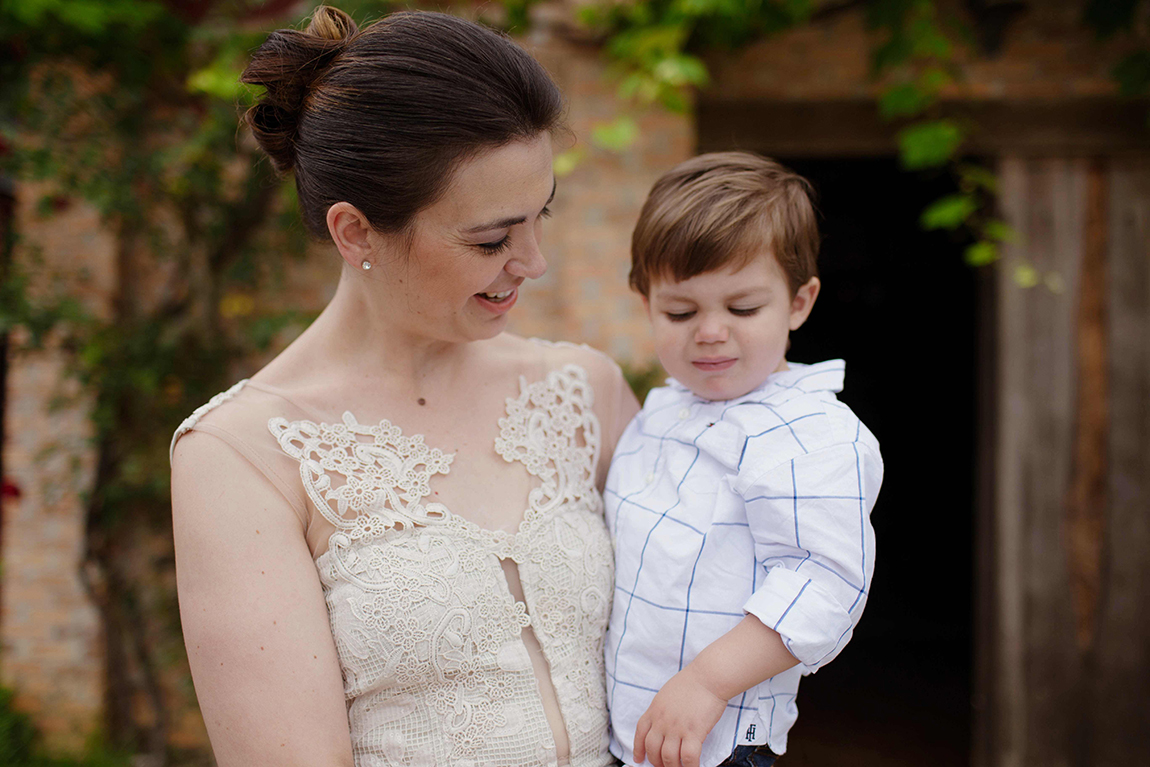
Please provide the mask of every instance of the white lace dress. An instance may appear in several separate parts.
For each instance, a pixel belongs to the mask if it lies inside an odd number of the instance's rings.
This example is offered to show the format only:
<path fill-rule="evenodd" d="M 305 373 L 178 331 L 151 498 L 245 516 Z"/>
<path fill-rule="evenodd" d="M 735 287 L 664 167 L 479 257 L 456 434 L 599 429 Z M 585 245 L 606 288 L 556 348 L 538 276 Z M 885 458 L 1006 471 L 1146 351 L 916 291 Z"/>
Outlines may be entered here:
<path fill-rule="evenodd" d="M 304 518 L 317 512 L 333 530 L 316 561 L 343 674 L 356 767 L 403 765 L 555 765 L 556 746 L 522 630 L 530 626 L 544 654 L 567 734 L 571 767 L 599 767 L 614 763 L 608 752 L 602 644 L 613 592 L 612 552 L 595 480 L 601 442 L 592 391 L 584 368 L 570 363 L 548 372 L 540 381 L 521 380 L 518 397 L 508 397 L 493 449 L 508 463 L 517 463 L 537 480 L 516 533 L 482 529 L 429 499 L 438 476 L 449 474 L 454 456 L 426 444 L 422 435 L 407 435 L 387 420 L 363 424 L 349 411 L 337 422 L 312 421 L 292 413 L 267 418 L 263 445 L 235 423 L 283 402 L 271 389 L 243 381 L 196 411 L 177 431 L 172 443 L 192 428 L 217 435 L 238 450 L 290 499 Z M 524 602 L 512 596 L 501 559 L 517 564 Z M 232 406 L 234 417 L 212 423 L 213 412 Z"/>

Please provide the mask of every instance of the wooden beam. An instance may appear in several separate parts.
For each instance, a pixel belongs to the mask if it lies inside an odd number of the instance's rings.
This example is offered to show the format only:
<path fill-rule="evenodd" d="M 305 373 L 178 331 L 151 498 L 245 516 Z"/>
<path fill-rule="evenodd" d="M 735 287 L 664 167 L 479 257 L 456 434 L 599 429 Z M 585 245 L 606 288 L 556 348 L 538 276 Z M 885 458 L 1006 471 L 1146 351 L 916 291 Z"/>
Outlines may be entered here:
<path fill-rule="evenodd" d="M 998 367 L 1000 380 L 996 445 L 995 542 L 996 593 L 994 671 L 997 688 L 992 699 L 993 764 L 1005 767 L 1067 765 L 1080 702 L 1075 698 L 1079 669 L 1063 539 L 1064 502 L 1070 484 L 1075 404 L 1077 294 L 1082 245 L 1088 162 L 1010 157 L 1000 163 L 1001 201 L 1004 217 L 1020 234 L 1020 240 L 1006 248 L 998 297 Z M 1032 266 L 1043 277 L 1058 275 L 1061 291 L 1042 285 L 1024 288 L 1009 276 L 1018 265 Z"/>
<path fill-rule="evenodd" d="M 814 101 L 708 100 L 704 92 L 697 106 L 699 151 L 714 151 L 741 148 L 781 157 L 836 157 L 892 155 L 897 152 L 897 131 L 905 122 L 883 121 L 873 100 Z M 973 130 L 963 150 L 973 155 L 1054 156 L 1083 156 L 1150 149 L 1150 100 L 1122 101 L 1116 99 L 1086 98 L 1069 100 L 1027 101 L 992 100 L 944 103 L 938 113 L 967 123 Z"/>
<path fill-rule="evenodd" d="M 1093 762 L 1096 767 L 1121 767 L 1144 762 L 1150 752 L 1150 533 L 1150 155 L 1113 164 L 1109 172 L 1108 303 L 1110 429 L 1107 443 L 1109 509 L 1104 542 L 1105 565 L 1094 666 L 1090 671 L 1094 693 L 1082 703 L 1094 718 Z"/>

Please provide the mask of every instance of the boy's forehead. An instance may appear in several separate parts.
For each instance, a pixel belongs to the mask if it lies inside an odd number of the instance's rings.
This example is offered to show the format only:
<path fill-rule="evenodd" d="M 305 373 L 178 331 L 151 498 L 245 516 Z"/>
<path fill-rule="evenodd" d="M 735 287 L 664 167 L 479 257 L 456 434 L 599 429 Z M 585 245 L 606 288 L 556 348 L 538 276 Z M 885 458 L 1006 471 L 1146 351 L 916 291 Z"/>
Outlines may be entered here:
<path fill-rule="evenodd" d="M 771 290 L 774 282 L 785 281 L 785 276 L 775 258 L 768 251 L 749 258 L 731 262 L 720 268 L 678 280 L 671 274 L 652 275 L 650 283 L 650 296 L 668 300 L 681 297 L 687 297 L 702 290 L 721 292 L 730 297 L 737 297 Z"/>

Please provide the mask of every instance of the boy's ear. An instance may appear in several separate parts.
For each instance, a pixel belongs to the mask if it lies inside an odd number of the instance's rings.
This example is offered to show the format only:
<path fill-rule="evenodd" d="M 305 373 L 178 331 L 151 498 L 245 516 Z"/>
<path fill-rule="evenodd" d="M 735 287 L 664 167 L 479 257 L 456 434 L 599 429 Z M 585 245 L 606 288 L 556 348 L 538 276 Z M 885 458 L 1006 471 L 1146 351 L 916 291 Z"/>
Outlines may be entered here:
<path fill-rule="evenodd" d="M 649 296 L 645 295 L 640 294 L 640 295 L 644 309 L 647 313 L 650 319 L 650 309 Z"/>
<path fill-rule="evenodd" d="M 792 300 L 789 322 L 789 330 L 794 331 L 801 327 L 807 319 L 812 309 L 820 291 L 821 283 L 817 277 L 811 277 L 804 285 L 800 286 Z"/>

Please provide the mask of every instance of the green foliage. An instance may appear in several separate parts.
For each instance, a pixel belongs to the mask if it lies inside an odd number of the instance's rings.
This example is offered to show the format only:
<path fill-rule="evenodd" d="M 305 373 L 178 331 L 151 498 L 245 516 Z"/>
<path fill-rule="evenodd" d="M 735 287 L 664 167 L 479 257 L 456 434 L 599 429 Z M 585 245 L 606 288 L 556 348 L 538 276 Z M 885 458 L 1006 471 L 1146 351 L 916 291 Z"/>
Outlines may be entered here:
<path fill-rule="evenodd" d="M 160 662 L 141 653 L 182 655 L 175 621 L 166 615 L 141 613 L 142 595 L 156 584 L 123 570 L 121 546 L 135 530 L 165 530 L 170 518 L 167 442 L 175 425 L 232 379 L 236 363 L 269 346 L 286 327 L 307 320 L 296 313 L 262 309 L 250 299 L 240 312 L 233 297 L 253 293 L 278 258 L 299 251 L 299 240 L 284 229 L 300 230 L 294 198 L 239 129 L 239 113 L 256 94 L 236 83 L 246 55 L 264 36 L 246 31 L 236 15 L 251 9 L 248 2 L 216 2 L 197 27 L 170 13 L 163 4 L 131 0 L 84 0 L 80 3 L 0 0 L 0 111 L 5 142 L 11 149 L 0 171 L 48 185 L 42 215 L 53 216 L 61 201 L 80 198 L 94 206 L 114 240 L 119 282 L 112 311 L 86 308 L 35 259 L 34 243 L 16 240 L 15 264 L 0 285 L 0 332 L 21 328 L 22 351 L 45 344 L 63 353 L 80 396 L 91 404 L 99 471 L 87 495 L 86 567 L 104 573 L 103 582 L 124 584 L 100 599 L 104 619 L 126 622 L 108 635 L 125 638 L 140 632 L 164 638 L 125 649 L 124 654 L 152 667 Z M 143 732 L 171 718 L 153 711 L 108 737 L 128 750 L 158 739 Z"/>
<path fill-rule="evenodd" d="M 813 9 L 812 0 L 637 0 L 629 3 L 607 3 L 584 6 L 580 11 L 580 20 L 587 27 L 603 36 L 607 53 L 621 71 L 620 96 L 644 104 L 658 103 L 676 112 L 688 108 L 690 89 L 707 85 L 709 78 L 707 68 L 698 54 L 704 50 L 736 48 L 761 37 L 793 27 L 807 20 Z"/>
<path fill-rule="evenodd" d="M 1093 28 L 1100 40 L 1106 40 L 1122 34 L 1133 32 L 1135 23 L 1142 0 L 1089 0 L 1083 14 L 1084 23 Z M 1150 93 L 1150 50 L 1141 37 L 1139 49 L 1128 52 L 1112 69 L 1112 76 L 1118 84 L 1122 94 L 1129 97 L 1144 96 Z"/>
<path fill-rule="evenodd" d="M 656 361 L 652 361 L 645 364 L 637 364 L 621 363 L 621 368 L 624 376 L 640 403 L 644 402 L 647 395 L 651 389 L 662 385 L 667 376 L 661 365 Z"/>
<path fill-rule="evenodd" d="M 592 131 L 591 140 L 594 145 L 616 152 L 621 151 L 629 147 L 639 137 L 639 127 L 633 119 L 626 115 L 622 115 L 611 122 L 598 125 Z"/>
<path fill-rule="evenodd" d="M 968 246 L 964 252 L 964 259 L 967 264 L 973 267 L 978 267 L 990 265 L 997 261 L 1000 255 L 998 247 L 995 243 L 983 240 L 974 243 Z"/>
<path fill-rule="evenodd" d="M 48 756 L 40 747 L 38 734 L 29 717 L 13 706 L 14 692 L 10 689 L 0 686 L 0 763 L 6 767 L 127 767 L 132 763 L 129 756 L 109 749 L 97 739 L 91 741 L 81 756 L 74 758 Z"/>
<path fill-rule="evenodd" d="M 87 35 L 99 35 L 111 27 L 120 25 L 129 30 L 137 31 L 146 27 L 164 13 L 163 5 L 149 0 L 3 0 L 0 4 L 0 18 L 7 16 L 18 23 L 29 28 L 42 28 L 57 24 Z"/>
<path fill-rule="evenodd" d="M 1141 50 L 1129 54 L 1116 64 L 1111 74 L 1119 85 L 1121 94 L 1130 97 L 1134 97 L 1144 95 L 1150 92 L 1150 50 Z"/>
<path fill-rule="evenodd" d="M 1086 25 L 1094 28 L 1099 39 L 1108 39 L 1121 31 L 1130 29 L 1133 24 L 1137 8 L 1141 4 L 1141 0 L 1090 0 L 1086 4 L 1083 15 L 1083 20 Z"/>
<path fill-rule="evenodd" d="M 36 733 L 29 717 L 25 714 L 14 709 L 12 703 L 14 695 L 10 689 L 0 687 L 0 764 L 22 767 L 31 763 L 36 739 Z"/>
<path fill-rule="evenodd" d="M 964 133 L 961 127 L 952 120 L 941 119 L 914 124 L 901 130 L 898 135 L 901 162 L 906 169 L 915 170 L 944 166 L 953 160 L 964 138 Z"/>
<path fill-rule="evenodd" d="M 953 230 L 964 224 L 977 209 L 977 203 L 972 197 L 965 194 L 954 194 L 941 198 L 930 205 L 921 215 L 920 222 L 922 228 L 927 230 L 938 229 L 944 229 Z"/>

